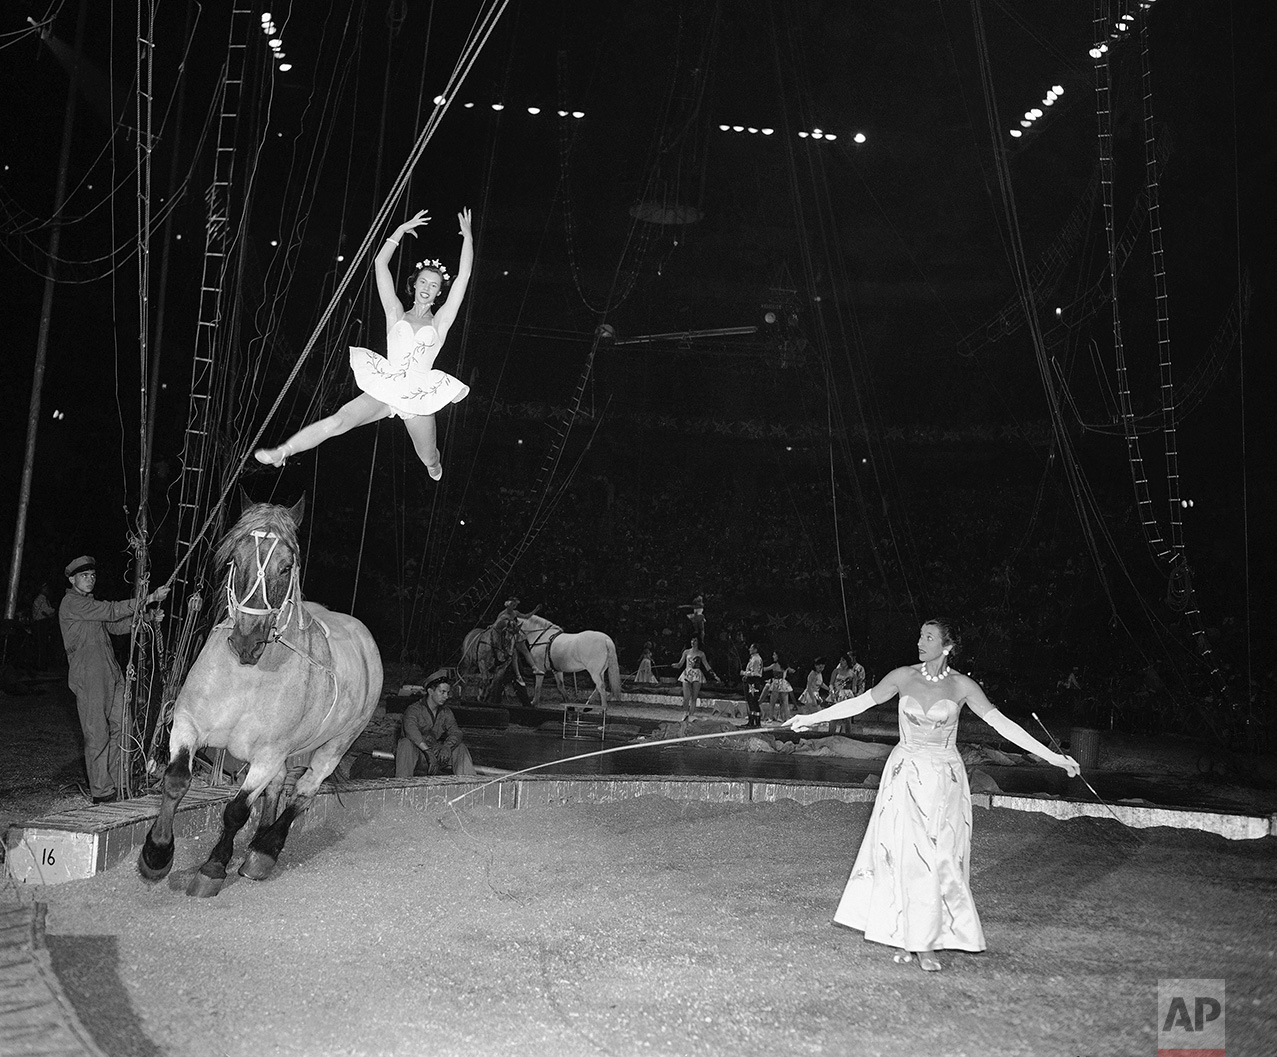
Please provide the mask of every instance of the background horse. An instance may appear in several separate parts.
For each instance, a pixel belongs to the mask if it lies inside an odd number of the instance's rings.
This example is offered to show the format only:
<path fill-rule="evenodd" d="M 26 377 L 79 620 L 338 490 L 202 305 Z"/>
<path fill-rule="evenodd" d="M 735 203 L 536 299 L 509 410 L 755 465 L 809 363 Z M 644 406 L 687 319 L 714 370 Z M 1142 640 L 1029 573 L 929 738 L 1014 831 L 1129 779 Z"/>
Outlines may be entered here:
<path fill-rule="evenodd" d="M 187 889 L 190 895 L 212 896 L 220 891 L 238 832 L 248 819 L 253 803 L 265 792 L 257 829 L 239 874 L 259 881 L 271 874 L 291 827 L 370 719 L 381 694 L 383 671 L 378 649 L 368 629 L 357 619 L 303 600 L 300 589 L 296 532 L 305 501 L 290 509 L 266 503 L 250 507 L 217 547 L 215 562 L 229 567 L 225 586 L 228 614 L 213 629 L 195 661 L 176 700 L 159 816 L 148 834 L 138 862 L 140 874 L 151 882 L 167 876 L 173 860 L 173 817 L 191 782 L 191 757 L 202 745 L 223 748 L 250 765 L 239 790 L 224 810 L 222 835 Z M 308 765 L 286 797 L 283 793 L 289 757 L 304 755 Z"/>
<path fill-rule="evenodd" d="M 475 673 L 478 685 L 477 697 L 482 699 L 488 690 L 494 671 L 499 664 L 493 628 L 476 627 L 469 631 L 463 639 L 461 657 L 458 668 L 459 675 L 464 676 Z"/>
<path fill-rule="evenodd" d="M 622 690 L 616 650 L 613 640 L 605 633 L 593 631 L 566 634 L 561 627 L 536 614 L 518 618 L 533 659 L 536 678 L 532 704 L 537 706 L 545 672 L 552 671 L 563 701 L 567 701 L 563 680 L 564 672 L 588 671 L 606 713 L 608 699 L 604 676 L 606 671 L 610 679 L 612 692 L 618 699 Z"/>

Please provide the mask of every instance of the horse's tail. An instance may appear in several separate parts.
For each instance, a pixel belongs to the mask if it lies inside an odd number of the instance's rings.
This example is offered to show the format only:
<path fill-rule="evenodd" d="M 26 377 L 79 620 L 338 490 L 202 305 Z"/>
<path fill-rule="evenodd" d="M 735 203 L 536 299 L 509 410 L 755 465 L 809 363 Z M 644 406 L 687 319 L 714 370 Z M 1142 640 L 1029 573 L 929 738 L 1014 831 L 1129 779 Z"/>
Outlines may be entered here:
<path fill-rule="evenodd" d="M 472 660 L 477 661 L 477 643 L 482 629 L 475 628 L 468 632 L 463 640 L 461 657 L 458 667 L 468 668 Z"/>
<path fill-rule="evenodd" d="M 610 636 L 606 636 L 606 645 L 608 672 L 613 694 L 619 699 L 621 694 L 621 679 L 616 648 L 614 643 Z"/>

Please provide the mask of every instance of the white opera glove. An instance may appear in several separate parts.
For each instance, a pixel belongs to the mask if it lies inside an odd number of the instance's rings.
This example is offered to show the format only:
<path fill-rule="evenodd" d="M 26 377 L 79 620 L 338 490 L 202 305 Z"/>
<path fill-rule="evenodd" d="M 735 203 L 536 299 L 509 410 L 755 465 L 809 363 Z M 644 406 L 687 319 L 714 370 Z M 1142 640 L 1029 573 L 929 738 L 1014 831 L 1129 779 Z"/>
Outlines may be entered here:
<path fill-rule="evenodd" d="M 860 714 L 875 706 L 876 703 L 872 696 L 872 691 L 867 691 L 853 698 L 845 699 L 816 712 L 808 714 L 799 714 L 792 717 L 784 725 L 793 730 L 798 731 L 809 728 L 815 724 L 848 718 Z"/>
<path fill-rule="evenodd" d="M 1026 731 L 1023 727 L 1006 716 L 994 706 L 981 719 L 1007 740 L 1053 765 L 1069 771 L 1069 764 L 1076 768 L 1076 763 L 1070 758 L 1053 751 Z"/>

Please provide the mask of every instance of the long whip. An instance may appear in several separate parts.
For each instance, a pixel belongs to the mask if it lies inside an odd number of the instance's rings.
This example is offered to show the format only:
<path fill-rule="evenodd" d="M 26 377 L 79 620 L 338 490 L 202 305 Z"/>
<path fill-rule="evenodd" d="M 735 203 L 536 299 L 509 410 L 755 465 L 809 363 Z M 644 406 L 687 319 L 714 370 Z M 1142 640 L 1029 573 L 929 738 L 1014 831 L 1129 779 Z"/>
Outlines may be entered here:
<path fill-rule="evenodd" d="M 659 746 L 761 733 L 767 730 L 782 729 L 783 725 L 775 727 L 748 727 L 727 731 L 679 737 L 655 741 L 641 741 L 555 760 L 529 767 L 522 770 L 499 776 L 447 801 L 448 806 L 452 806 L 464 798 L 501 782 L 510 780 L 537 770 L 557 765 L 640 748 L 651 748 Z"/>
<path fill-rule="evenodd" d="M 1116 814 L 1114 809 L 1102 798 L 1079 769 L 1078 776 L 1098 801 L 1103 804 L 1118 822 L 1128 829 L 1133 828 Z M 1040 719 L 1035 711 L 1030 714 L 1047 735 L 1054 750 L 1063 756 L 1062 748 L 1055 737 Z"/>

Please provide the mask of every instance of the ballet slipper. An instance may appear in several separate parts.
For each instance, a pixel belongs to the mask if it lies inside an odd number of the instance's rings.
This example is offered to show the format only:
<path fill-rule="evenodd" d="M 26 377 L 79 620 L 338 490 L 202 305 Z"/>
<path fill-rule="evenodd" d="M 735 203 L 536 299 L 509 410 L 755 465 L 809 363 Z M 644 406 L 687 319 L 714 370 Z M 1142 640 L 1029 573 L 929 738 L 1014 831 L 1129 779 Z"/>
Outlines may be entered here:
<path fill-rule="evenodd" d="M 285 464 L 287 456 L 282 447 L 274 449 L 259 449 L 254 452 L 254 458 L 260 463 L 277 467 L 281 467 Z"/>
<path fill-rule="evenodd" d="M 426 464 L 427 471 L 431 479 L 435 481 L 441 480 L 443 473 L 442 461 L 441 456 L 434 464 Z"/>
<path fill-rule="evenodd" d="M 898 952 L 892 956 L 893 963 L 902 964 L 908 964 L 913 961 L 913 956 L 908 952 Z"/>

